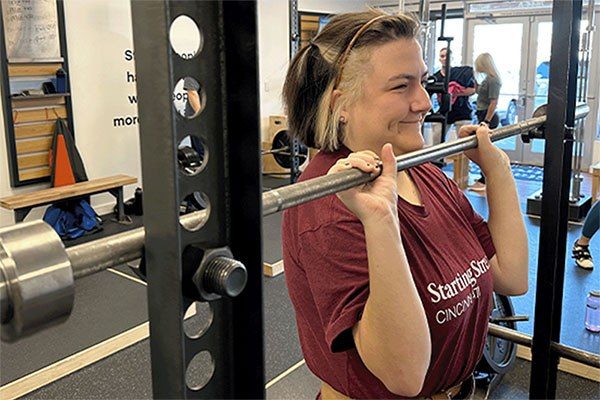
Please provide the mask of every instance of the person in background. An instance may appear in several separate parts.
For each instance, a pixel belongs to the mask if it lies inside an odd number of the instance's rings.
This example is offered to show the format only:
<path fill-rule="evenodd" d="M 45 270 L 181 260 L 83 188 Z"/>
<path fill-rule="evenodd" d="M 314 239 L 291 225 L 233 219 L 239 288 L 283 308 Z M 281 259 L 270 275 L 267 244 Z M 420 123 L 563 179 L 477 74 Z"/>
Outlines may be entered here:
<path fill-rule="evenodd" d="M 589 243 L 594 234 L 598 231 L 600 223 L 600 201 L 596 201 L 590 210 L 585 219 L 581 235 L 575 242 L 572 249 L 572 256 L 575 260 L 576 265 L 587 270 L 592 270 L 594 266 L 593 259 L 589 250 Z"/>
<path fill-rule="evenodd" d="M 499 123 L 499 118 L 496 112 L 502 82 L 497 68 L 492 57 L 489 53 L 482 53 L 476 59 L 474 64 L 476 72 L 483 76 L 483 81 L 476 86 L 477 98 L 476 114 L 479 122 L 487 124 L 490 129 L 495 129 Z M 478 192 L 483 192 L 486 190 L 484 173 L 469 189 Z"/>
<path fill-rule="evenodd" d="M 200 88 L 200 84 L 196 80 L 192 78 L 186 77 L 184 80 L 184 87 L 183 87 L 187 94 L 187 100 L 185 105 L 184 116 L 189 119 L 195 117 L 201 110 L 202 105 L 199 92 Z"/>
<path fill-rule="evenodd" d="M 453 123 L 457 133 L 463 125 L 471 124 L 473 111 L 468 97 L 474 94 L 476 85 L 474 75 L 473 68 L 469 66 L 450 67 L 449 90 L 451 97 L 451 109 L 447 116 L 448 130 Z M 439 60 L 443 67 L 433 75 L 436 82 L 444 82 L 445 76 L 445 69 L 447 57 L 447 48 L 441 48 L 439 55 Z M 433 130 L 437 137 L 439 135 L 441 144 L 446 140 L 446 132 L 441 132 L 442 124 L 433 124 Z"/>

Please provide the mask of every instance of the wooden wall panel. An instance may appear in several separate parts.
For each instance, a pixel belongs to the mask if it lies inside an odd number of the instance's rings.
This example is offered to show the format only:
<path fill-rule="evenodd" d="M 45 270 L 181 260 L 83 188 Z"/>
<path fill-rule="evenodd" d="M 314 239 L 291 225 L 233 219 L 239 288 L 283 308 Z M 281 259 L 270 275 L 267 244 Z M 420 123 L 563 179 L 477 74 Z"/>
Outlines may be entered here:
<path fill-rule="evenodd" d="M 44 168 L 40 168 L 21 170 L 19 172 L 19 179 L 22 180 L 28 180 L 46 177 L 50 176 L 51 172 L 50 168 L 48 167 L 42 167 Z"/>
<path fill-rule="evenodd" d="M 19 124 L 15 125 L 15 138 L 18 139 L 29 138 L 50 135 L 54 133 L 55 122 L 42 122 L 44 123 L 30 124 Z"/>
<path fill-rule="evenodd" d="M 51 107 L 35 109 L 17 110 L 13 110 L 13 120 L 14 124 L 21 123 L 43 121 L 53 121 L 60 117 L 61 118 L 66 118 L 67 114 L 65 105 L 58 107 Z"/>
<path fill-rule="evenodd" d="M 19 171 L 23 169 L 30 168 L 48 166 L 49 164 L 49 153 L 38 153 L 40 154 L 35 154 L 19 156 L 17 158 Z"/>
<path fill-rule="evenodd" d="M 47 137 L 42 137 L 38 139 L 28 140 L 16 140 L 16 146 L 17 154 L 20 155 L 28 153 L 45 151 L 49 150 L 52 144 L 52 135 Z"/>

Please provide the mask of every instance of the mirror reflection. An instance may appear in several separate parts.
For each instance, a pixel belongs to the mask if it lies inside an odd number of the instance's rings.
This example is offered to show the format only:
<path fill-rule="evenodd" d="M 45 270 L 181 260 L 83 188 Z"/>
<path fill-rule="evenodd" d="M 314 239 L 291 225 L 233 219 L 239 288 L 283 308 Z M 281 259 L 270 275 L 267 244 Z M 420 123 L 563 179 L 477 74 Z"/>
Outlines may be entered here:
<path fill-rule="evenodd" d="M 193 78 L 189 77 L 186 77 L 179 80 L 174 89 L 173 94 L 173 105 L 178 113 L 182 116 L 189 119 L 194 118 L 200 114 L 204 108 L 206 103 L 206 96 L 199 82 Z"/>
<path fill-rule="evenodd" d="M 177 155 L 179 168 L 185 175 L 192 176 L 198 174 L 206 164 L 206 147 L 203 142 L 199 137 L 193 135 L 189 135 L 180 141 L 178 147 L 178 151 Z"/>

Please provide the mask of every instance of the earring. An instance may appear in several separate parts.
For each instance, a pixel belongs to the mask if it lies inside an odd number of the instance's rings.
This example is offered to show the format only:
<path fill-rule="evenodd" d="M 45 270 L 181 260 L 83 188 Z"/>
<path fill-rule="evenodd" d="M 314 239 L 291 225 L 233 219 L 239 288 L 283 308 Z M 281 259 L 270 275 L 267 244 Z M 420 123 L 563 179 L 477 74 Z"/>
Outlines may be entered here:
<path fill-rule="evenodd" d="M 339 121 L 341 124 L 345 124 L 346 122 L 346 118 L 344 116 L 340 116 Z"/>

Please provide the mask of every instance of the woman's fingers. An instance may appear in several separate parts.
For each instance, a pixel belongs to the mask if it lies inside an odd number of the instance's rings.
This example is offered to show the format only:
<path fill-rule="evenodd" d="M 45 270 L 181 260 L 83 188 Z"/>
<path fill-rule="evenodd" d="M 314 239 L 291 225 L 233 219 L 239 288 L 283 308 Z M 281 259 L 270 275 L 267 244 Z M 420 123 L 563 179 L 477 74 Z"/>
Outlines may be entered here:
<path fill-rule="evenodd" d="M 476 132 L 479 127 L 479 125 L 464 125 L 459 129 L 458 136 L 458 137 L 462 138 L 465 137 L 470 136 L 476 133 Z"/>
<path fill-rule="evenodd" d="M 351 158 L 359 158 L 365 161 L 370 164 L 377 164 L 380 162 L 380 158 L 378 155 L 371 151 L 363 151 L 359 152 L 353 153 L 348 156 L 349 160 Z"/>
<path fill-rule="evenodd" d="M 380 165 L 376 162 L 374 158 L 370 156 L 365 157 L 359 156 L 352 156 L 352 155 L 347 158 L 342 159 L 338 160 L 334 166 L 330 169 L 328 173 L 334 173 L 344 171 L 353 168 L 359 169 L 364 172 L 369 173 L 375 172 L 380 170 Z"/>
<path fill-rule="evenodd" d="M 487 124 L 482 123 L 479 125 L 466 125 L 462 126 L 459 130 L 458 135 L 461 138 L 469 136 L 476 135 L 478 139 L 479 144 L 486 142 L 492 143 L 489 137 L 492 132 Z"/>
<path fill-rule="evenodd" d="M 491 145 L 491 141 L 490 137 L 491 131 L 487 125 L 488 124 L 482 124 L 477 127 L 476 133 L 478 141 L 478 146 L 480 146 L 485 143 L 485 145 Z"/>

